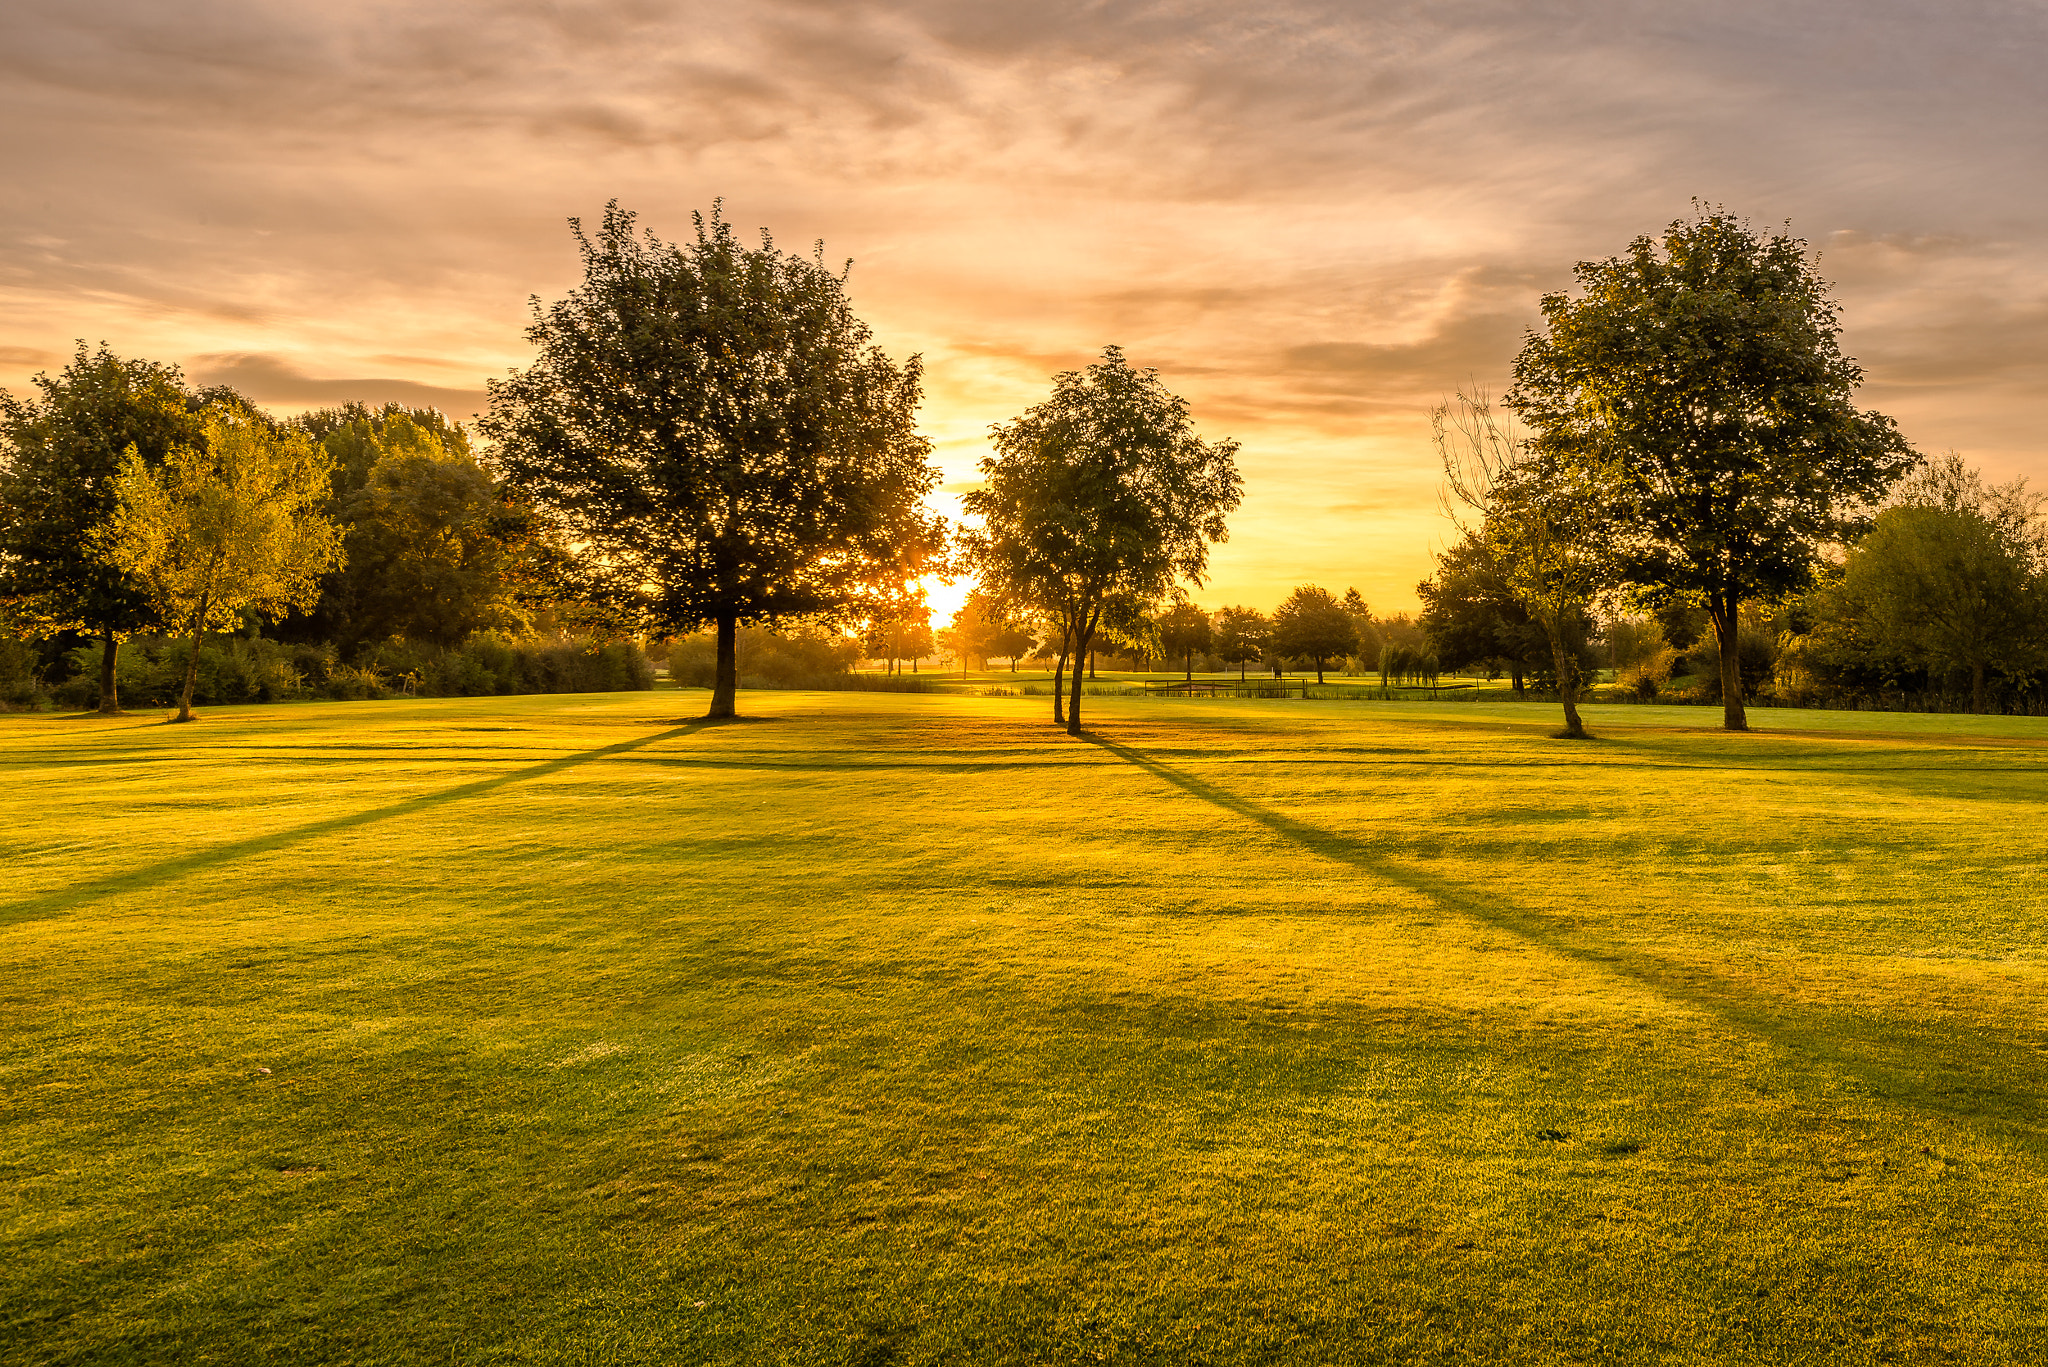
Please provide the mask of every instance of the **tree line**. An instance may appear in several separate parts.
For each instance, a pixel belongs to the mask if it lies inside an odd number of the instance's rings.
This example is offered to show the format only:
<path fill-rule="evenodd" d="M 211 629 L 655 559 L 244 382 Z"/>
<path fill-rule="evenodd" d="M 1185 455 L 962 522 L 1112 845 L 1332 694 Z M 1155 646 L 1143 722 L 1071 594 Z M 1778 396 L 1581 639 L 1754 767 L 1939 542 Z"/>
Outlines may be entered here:
<path fill-rule="evenodd" d="M 1855 406 L 1862 371 L 1839 350 L 1839 312 L 1804 242 L 1783 231 L 1759 232 L 1722 210 L 1703 210 L 1613 258 L 1576 267 L 1577 291 L 1543 298 L 1544 327 L 1528 335 L 1500 412 L 1481 394 L 1461 394 L 1435 410 L 1435 433 L 1457 536 L 1420 590 L 1430 631 L 1447 663 L 1548 664 L 1570 737 L 1585 734 L 1577 706 L 1585 684 L 1589 641 L 1603 619 L 1639 636 L 1646 622 L 1690 644 L 1702 618 L 1726 729 L 1746 729 L 1745 701 L 1759 691 L 1758 654 L 1781 658 L 1808 693 L 1965 676 L 1972 708 L 1983 709 L 1990 680 L 2020 695 L 2038 692 L 2048 662 L 2039 502 L 2018 482 L 1990 489 L 1954 455 L 1926 463 L 1885 415 Z"/>
<path fill-rule="evenodd" d="M 230 390 L 190 388 L 175 368 L 88 351 L 0 413 L 0 611 L 15 635 L 98 646 L 100 708 L 117 712 L 121 641 L 150 633 L 189 637 L 180 711 L 188 715 L 204 634 L 219 630 L 324 644 L 339 662 L 458 647 L 488 631 L 687 641 L 685 669 L 708 676 L 713 718 L 734 715 L 743 631 L 773 633 L 790 671 L 863 655 L 914 670 L 942 644 L 967 657 L 1043 655 L 1054 673 L 1053 723 L 1080 730 L 1084 668 L 1098 653 L 1239 666 L 1378 669 L 1391 680 L 1477 665 L 1555 690 L 1573 736 L 1597 638 L 1649 688 L 1677 652 L 1707 637 L 1725 726 L 1742 729 L 1765 635 L 1775 674 L 1831 682 L 1967 677 L 1974 705 L 2042 674 L 2039 506 L 2020 484 L 1988 488 L 1956 459 L 1923 463 L 1888 418 L 1854 405 L 1861 372 L 1838 348 L 1838 312 L 1803 242 L 1705 210 L 1611 259 L 1577 266 L 1574 291 L 1547 295 L 1498 410 L 1482 393 L 1460 394 L 1433 415 L 1455 535 L 1421 589 L 1422 619 L 1375 618 L 1358 595 L 1303 584 L 1269 615 L 1241 605 L 1206 613 L 1189 601 L 1242 498 L 1236 442 L 1198 436 L 1189 404 L 1116 348 L 1053 378 L 1046 399 L 993 429 L 965 527 L 949 527 L 927 504 L 939 476 L 916 422 L 922 363 L 890 359 L 850 307 L 846 267 L 742 240 L 715 205 L 681 242 L 660 240 L 614 202 L 593 230 L 572 219 L 583 279 L 563 299 L 533 305 L 533 364 L 490 384 L 482 447 L 436 412 L 352 404 L 280 422 Z M 934 634 L 920 580 L 967 573 L 978 587 L 949 631 Z"/>

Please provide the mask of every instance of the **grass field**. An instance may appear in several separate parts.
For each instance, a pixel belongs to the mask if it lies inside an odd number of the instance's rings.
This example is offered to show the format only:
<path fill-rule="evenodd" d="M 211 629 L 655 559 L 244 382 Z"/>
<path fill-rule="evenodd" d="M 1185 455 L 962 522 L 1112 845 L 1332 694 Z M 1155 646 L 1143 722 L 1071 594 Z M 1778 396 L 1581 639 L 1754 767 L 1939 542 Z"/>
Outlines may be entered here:
<path fill-rule="evenodd" d="M 1090 699 L 1086 739 L 1053 733 L 1039 699 L 746 693 L 742 724 L 689 723 L 702 693 L 216 708 L 201 724 L 0 717 L 6 859 L 0 869 L 0 1282 L 5 1362 L 546 1363 L 2038 1363 L 2048 1358 L 2047 721 L 1757 712 L 1758 735 L 1721 735 L 1708 709 L 1589 708 L 1596 744 L 1553 742 L 1549 706 Z"/>

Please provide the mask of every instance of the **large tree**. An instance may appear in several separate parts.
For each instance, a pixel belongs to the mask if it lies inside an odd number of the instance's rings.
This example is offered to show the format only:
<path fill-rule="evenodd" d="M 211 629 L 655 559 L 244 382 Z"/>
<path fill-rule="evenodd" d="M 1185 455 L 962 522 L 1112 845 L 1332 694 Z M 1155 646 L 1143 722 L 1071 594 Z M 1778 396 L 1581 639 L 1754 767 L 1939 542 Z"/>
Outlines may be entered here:
<path fill-rule="evenodd" d="M 38 374 L 35 394 L 23 400 L 0 393 L 0 599 L 17 629 L 43 634 L 78 630 L 102 642 L 98 710 L 111 716 L 120 712 L 115 679 L 119 643 L 129 635 L 160 624 L 147 586 L 103 557 L 92 536 L 113 515 L 117 472 L 130 448 L 147 468 L 160 467 L 174 449 L 200 441 L 201 410 L 211 396 L 192 393 L 176 367 L 117 357 L 104 345 L 90 354 L 81 342 L 71 363 L 55 378 Z"/>
<path fill-rule="evenodd" d="M 759 248 L 747 247 L 717 212 L 696 215 L 694 240 L 673 244 L 635 230 L 635 217 L 613 203 L 593 236 L 572 220 L 585 274 L 581 287 L 536 313 L 527 335 L 540 354 L 528 370 L 491 385 L 490 410 L 480 426 L 513 484 L 553 518 L 577 551 L 575 589 L 633 627 L 668 636 L 713 624 L 718 645 L 711 718 L 734 716 L 738 625 L 798 619 L 847 623 L 868 617 L 867 604 L 903 590 L 941 553 L 945 525 L 921 503 L 938 478 L 914 421 L 922 377 L 917 357 L 897 366 L 880 350 L 847 301 L 844 277 L 821 260 L 780 253 L 764 231 Z"/>
<path fill-rule="evenodd" d="M 1318 585 L 1299 585 L 1272 615 L 1271 650 L 1283 657 L 1313 661 L 1319 684 L 1323 683 L 1326 661 L 1346 657 L 1358 648 L 1356 619 L 1336 597 Z"/>
<path fill-rule="evenodd" d="M 116 477 L 113 515 L 95 537 L 108 561 L 147 586 L 153 605 L 166 621 L 189 623 L 192 640 L 177 721 L 189 722 L 201 638 L 207 629 L 230 629 L 247 609 L 269 612 L 310 605 L 319 595 L 319 577 L 341 560 L 341 530 L 323 516 L 330 470 L 327 454 L 300 431 L 277 429 L 258 417 L 214 412 L 207 417 L 200 445 L 174 449 L 162 467 L 153 468 L 131 447 Z"/>
<path fill-rule="evenodd" d="M 968 558 L 990 592 L 1038 607 L 1058 623 L 1063 657 L 1075 661 L 1064 723 L 1071 734 L 1081 730 L 1082 661 L 1103 625 L 1135 618 L 1180 582 L 1202 583 L 1210 544 L 1226 539 L 1226 517 L 1241 501 L 1235 441 L 1204 442 L 1196 435 L 1188 402 L 1168 391 L 1154 370 L 1132 368 L 1115 346 L 1085 370 L 1059 373 L 1049 399 L 993 431 L 995 454 L 979 463 L 986 482 L 962 501 L 983 525 L 968 538 Z"/>
<path fill-rule="evenodd" d="M 1548 328 L 1529 337 L 1515 364 L 1515 383 L 1506 400 L 1532 430 L 1532 445 L 1549 461 L 1613 485 L 1629 525 L 1627 577 L 1653 601 L 1659 595 L 1690 599 L 1706 606 L 1720 642 L 1725 727 L 1746 730 L 1737 644 L 1742 603 L 1780 598 L 1809 586 L 1823 546 L 1854 533 L 1869 508 L 1916 459 L 1890 419 L 1853 406 L 1862 371 L 1838 350 L 1838 311 L 1801 240 L 1780 232 L 1760 233 L 1723 211 L 1672 223 L 1660 239 L 1638 237 L 1623 256 L 1576 266 L 1580 295 L 1550 294 L 1541 301 Z"/>

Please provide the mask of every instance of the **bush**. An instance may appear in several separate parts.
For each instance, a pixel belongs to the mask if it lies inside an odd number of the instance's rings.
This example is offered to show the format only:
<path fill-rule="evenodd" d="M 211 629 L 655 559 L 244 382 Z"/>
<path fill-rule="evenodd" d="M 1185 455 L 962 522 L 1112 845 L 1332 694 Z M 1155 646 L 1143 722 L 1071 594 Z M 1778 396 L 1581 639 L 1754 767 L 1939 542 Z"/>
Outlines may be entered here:
<path fill-rule="evenodd" d="M 519 642 L 481 635 L 452 650 L 390 641 L 366 651 L 354 663 L 340 663 L 333 648 L 324 644 L 286 644 L 259 637 L 207 637 L 200 649 L 194 688 L 194 703 L 208 705 L 275 702 L 301 699 L 366 700 L 395 696 L 456 696 L 642 690 L 653 687 L 653 667 L 636 644 L 570 640 Z M 124 706 L 172 706 L 178 701 L 191 651 L 190 638 L 136 638 L 123 646 L 115 677 Z M 59 706 L 82 711 L 98 703 L 98 646 L 71 651 L 78 672 L 50 694 Z M 0 686 L 0 702 L 12 696 Z"/>
<path fill-rule="evenodd" d="M 523 642 L 484 633 L 457 647 L 446 649 L 398 641 L 386 642 L 362 653 L 355 664 L 372 675 L 389 691 L 409 696 L 478 696 L 647 690 L 653 688 L 653 666 L 639 646 L 629 642 L 604 643 L 573 639 Z"/>
<path fill-rule="evenodd" d="M 828 688 L 837 686 L 830 681 L 846 678 L 861 649 L 857 641 L 817 631 L 794 630 L 784 635 L 763 628 L 749 627 L 738 630 L 735 644 L 737 670 L 742 686 L 753 688 Z M 681 686 L 710 687 L 715 683 L 716 641 L 714 633 L 695 633 L 669 643 L 668 663 L 670 679 Z"/>

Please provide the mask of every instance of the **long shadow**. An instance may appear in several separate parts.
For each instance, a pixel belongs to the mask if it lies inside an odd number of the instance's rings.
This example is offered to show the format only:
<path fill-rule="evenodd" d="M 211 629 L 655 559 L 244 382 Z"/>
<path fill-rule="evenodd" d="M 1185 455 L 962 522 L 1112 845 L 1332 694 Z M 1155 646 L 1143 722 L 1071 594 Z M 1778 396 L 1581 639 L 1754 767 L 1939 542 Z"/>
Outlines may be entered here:
<path fill-rule="evenodd" d="M 150 886 L 201 870 L 346 830 L 404 816 L 639 749 L 655 743 L 684 736 L 718 723 L 697 719 L 654 734 L 582 752 L 380 807 L 226 844 L 207 847 L 179 857 L 78 884 L 0 908 L 0 925 L 10 925 L 59 914 L 97 898 Z"/>
<path fill-rule="evenodd" d="M 1364 841 L 1304 823 L 1111 740 L 1083 731 L 1083 739 L 1185 793 L 1239 816 L 1305 849 L 1430 898 L 1446 908 L 1570 959 L 1613 973 L 1768 1041 L 1793 1063 L 1847 1077 L 1877 1099 L 1969 1125 L 1989 1137 L 2013 1143 L 2039 1157 L 2048 1156 L 2048 1121 L 2043 1121 L 2042 1055 L 2020 1044 L 1904 1020 L 1874 1020 L 1841 1013 L 1821 1019 L 1780 1003 L 1764 1001 L 1702 968 L 1603 942 L 1507 902 L 1494 888 L 1481 889 L 1394 862 Z"/>

